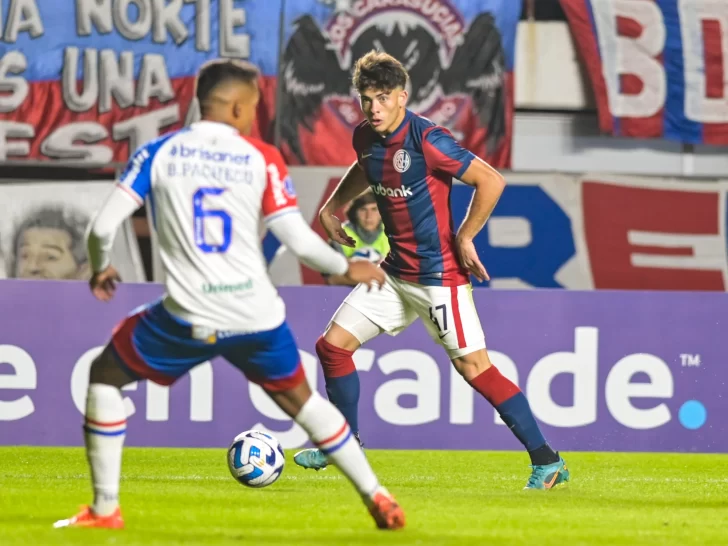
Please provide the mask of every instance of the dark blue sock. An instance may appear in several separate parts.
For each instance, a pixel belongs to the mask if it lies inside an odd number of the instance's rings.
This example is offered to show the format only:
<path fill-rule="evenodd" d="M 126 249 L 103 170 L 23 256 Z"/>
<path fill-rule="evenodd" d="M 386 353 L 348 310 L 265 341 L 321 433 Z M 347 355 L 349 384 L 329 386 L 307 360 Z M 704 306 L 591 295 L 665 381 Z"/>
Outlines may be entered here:
<path fill-rule="evenodd" d="M 358 435 L 358 404 L 360 393 L 360 383 L 358 373 L 355 371 L 346 375 L 335 377 L 325 377 L 327 395 L 332 404 L 339 409 L 346 419 L 353 433 Z"/>
<path fill-rule="evenodd" d="M 550 448 L 541 432 L 525 396 L 516 385 L 500 373 L 494 365 L 468 382 L 470 385 L 487 399 L 498 412 L 504 422 L 527 450 L 533 465 L 544 465 L 560 461 L 559 455 Z"/>
<path fill-rule="evenodd" d="M 524 394 L 520 392 L 496 407 L 502 419 L 528 451 L 533 465 L 543 465 L 550 464 L 560 461 L 560 456 L 548 444 L 542 434 Z"/>
<path fill-rule="evenodd" d="M 533 451 L 543 446 L 546 442 L 534 417 L 529 404 L 526 398 L 522 392 L 518 393 L 495 407 L 502 419 L 528 451 Z"/>

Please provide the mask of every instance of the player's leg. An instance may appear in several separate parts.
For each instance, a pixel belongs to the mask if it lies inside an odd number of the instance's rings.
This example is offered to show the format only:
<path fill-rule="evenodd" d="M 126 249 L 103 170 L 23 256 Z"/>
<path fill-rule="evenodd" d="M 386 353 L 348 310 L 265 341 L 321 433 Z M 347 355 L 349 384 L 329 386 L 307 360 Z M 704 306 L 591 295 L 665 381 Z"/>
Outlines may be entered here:
<path fill-rule="evenodd" d="M 352 334 L 349 330 L 335 322 L 331 322 L 324 333 L 316 342 L 315 349 L 322 367 L 327 395 L 329 400 L 344 416 L 352 430 L 354 438 L 363 446 L 359 436 L 358 415 L 358 406 L 360 394 L 360 379 L 353 360 L 353 353 L 366 341 L 378 335 L 381 330 L 372 321 L 344 302 L 335 316 L 344 317 L 344 322 L 352 330 L 356 331 L 357 335 Z M 329 461 L 324 452 L 317 448 L 307 448 L 294 454 L 294 463 L 308 469 L 322 470 L 328 466 Z"/>
<path fill-rule="evenodd" d="M 192 367 L 208 358 L 207 346 L 184 346 L 189 328 L 175 321 L 159 303 L 132 313 L 115 328 L 111 341 L 91 365 L 85 412 L 84 434 L 87 457 L 91 473 L 94 496 L 93 503 L 71 518 L 56 522 L 54 527 L 89 527 L 120 528 L 124 526 L 119 506 L 119 488 L 123 446 L 126 428 L 126 417 L 121 388 L 134 381 L 148 379 L 163 385 L 171 385 Z M 183 353 L 183 357 L 175 358 L 176 353 Z M 180 347 L 173 342 L 179 338 Z"/>
<path fill-rule="evenodd" d="M 329 457 L 356 488 L 379 528 L 384 529 L 398 529 L 405 525 L 404 512 L 392 495 L 379 482 L 343 415 L 332 404 L 317 393 L 312 393 L 304 380 L 299 386 L 280 392 L 268 392 L 276 403 L 285 411 L 306 431 L 313 442 Z"/>
<path fill-rule="evenodd" d="M 569 478 L 569 472 L 563 460 L 549 445 L 543 435 L 525 396 L 518 386 L 500 373 L 490 360 L 485 345 L 485 339 L 472 296 L 472 288 L 469 284 L 457 287 L 425 287 L 421 290 L 409 290 L 414 300 L 420 303 L 417 307 L 431 336 L 445 348 L 455 368 L 465 380 L 495 408 L 504 422 L 528 452 L 532 467 L 532 474 L 526 489 L 548 489 L 565 483 Z"/>
<path fill-rule="evenodd" d="M 404 526 L 404 513 L 390 494 L 379 482 L 344 416 L 329 402 L 316 392 L 312 393 L 306 380 L 296 344 L 286 323 L 275 330 L 257 335 L 254 352 L 230 350 L 224 356 L 238 368 L 242 369 L 250 380 L 259 384 L 285 413 L 306 431 L 310 438 L 338 467 L 356 488 L 380 528 L 395 529 Z"/>
<path fill-rule="evenodd" d="M 531 462 L 532 472 L 525 489 L 550 489 L 566 483 L 569 479 L 569 471 L 560 455 L 552 449 L 544 437 L 530 407 L 528 400 L 518 386 L 504 376 L 500 372 L 490 361 L 486 349 L 482 348 L 472 352 L 461 354 L 461 350 L 449 351 L 453 365 L 466 381 L 494 407 L 504 422 L 528 452 Z"/>
<path fill-rule="evenodd" d="M 363 344 L 384 332 L 396 334 L 414 321 L 418 315 L 404 305 L 389 279 L 380 290 L 369 290 L 363 285 L 358 286 L 350 293 L 334 315 L 324 333 L 316 343 L 316 351 L 323 369 L 327 394 L 331 402 L 343 413 L 358 438 L 358 407 L 360 383 L 353 359 L 354 352 Z"/>
<path fill-rule="evenodd" d="M 126 414 L 120 389 L 134 380 L 119 364 L 112 351 L 108 345 L 91 364 L 85 411 L 84 436 L 87 459 L 91 473 L 93 492 L 93 503 L 83 508 L 80 513 L 68 519 L 56 522 L 53 527 L 77 526 L 111 528 L 124 528 L 124 523 L 119 507 L 119 487 L 123 444 L 126 430 Z"/>
<path fill-rule="evenodd" d="M 343 413 L 360 443 L 358 421 L 358 407 L 360 388 L 359 376 L 354 363 L 353 354 L 364 343 L 384 332 L 394 335 L 408 326 L 417 318 L 416 313 L 403 303 L 388 279 L 384 286 L 379 290 L 368 291 L 366 286 L 360 285 L 353 290 L 339 308 L 330 322 L 325 332 L 316 343 L 316 351 L 323 370 L 328 399 Z M 301 466 L 318 470 L 325 468 L 328 463 L 326 456 L 319 449 L 305 449 L 294 455 L 294 461 Z"/>
<path fill-rule="evenodd" d="M 383 330 L 354 307 L 344 302 L 321 337 L 316 342 L 315 349 L 323 370 L 327 396 L 345 417 L 352 429 L 355 436 L 359 439 L 358 412 L 358 405 L 360 393 L 360 382 L 353 358 L 353 354 L 361 345 L 379 335 Z"/>

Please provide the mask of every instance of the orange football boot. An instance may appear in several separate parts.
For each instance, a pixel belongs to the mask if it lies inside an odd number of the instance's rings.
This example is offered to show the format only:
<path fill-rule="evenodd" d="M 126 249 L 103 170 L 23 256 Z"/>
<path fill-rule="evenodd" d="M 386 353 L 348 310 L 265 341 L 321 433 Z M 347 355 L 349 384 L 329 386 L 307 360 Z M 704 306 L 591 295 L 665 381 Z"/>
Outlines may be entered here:
<path fill-rule="evenodd" d="M 80 512 L 74 516 L 68 519 L 58 521 L 54 524 L 54 528 L 71 527 L 88 527 L 95 528 L 124 529 L 124 523 L 119 506 L 112 514 L 105 516 L 100 516 L 95 514 L 90 506 L 82 506 Z"/>
<path fill-rule="evenodd" d="M 369 500 L 367 503 L 370 513 L 374 519 L 379 529 L 388 529 L 392 530 L 399 529 L 405 526 L 405 517 L 404 512 L 393 497 L 384 488 L 380 488 Z"/>

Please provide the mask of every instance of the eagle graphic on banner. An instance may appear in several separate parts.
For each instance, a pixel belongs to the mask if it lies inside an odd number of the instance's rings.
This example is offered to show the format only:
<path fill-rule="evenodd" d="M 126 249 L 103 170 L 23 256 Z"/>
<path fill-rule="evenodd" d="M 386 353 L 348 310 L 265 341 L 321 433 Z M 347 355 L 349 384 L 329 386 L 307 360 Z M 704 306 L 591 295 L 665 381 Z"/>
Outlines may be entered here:
<path fill-rule="evenodd" d="M 492 12 L 479 13 L 466 25 L 460 13 L 448 1 L 440 0 L 438 13 L 426 12 L 424 3 L 401 3 L 403 7 L 394 7 L 397 3 L 338 0 L 334 2 L 323 0 L 327 4 L 335 4 L 333 13 L 323 29 L 310 14 L 293 21 L 293 31 L 282 53 L 279 82 L 283 87 L 277 111 L 281 140 L 288 148 L 289 159 L 302 164 L 310 163 L 302 141 L 316 132 L 315 125 L 321 117 L 322 107 L 330 110 L 345 126 L 352 129 L 363 119 L 355 90 L 351 89 L 351 70 L 356 60 L 372 49 L 387 52 L 402 62 L 410 75 L 408 108 L 448 128 L 457 136 L 478 126 L 485 130 L 485 151 L 486 155 L 495 151 L 506 136 L 506 114 L 505 57 L 502 37 Z M 470 111 L 464 124 L 462 113 Z"/>

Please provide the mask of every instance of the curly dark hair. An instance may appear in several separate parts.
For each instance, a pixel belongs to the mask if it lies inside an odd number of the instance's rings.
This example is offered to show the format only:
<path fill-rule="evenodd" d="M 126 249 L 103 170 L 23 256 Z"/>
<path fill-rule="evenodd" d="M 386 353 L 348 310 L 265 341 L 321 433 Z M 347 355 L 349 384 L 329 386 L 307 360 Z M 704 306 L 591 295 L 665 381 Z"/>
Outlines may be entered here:
<path fill-rule="evenodd" d="M 398 87 L 405 87 L 409 77 L 407 71 L 400 61 L 385 52 L 372 50 L 357 60 L 355 64 L 352 79 L 353 87 L 360 93 L 368 89 L 380 90 L 388 93 Z"/>

